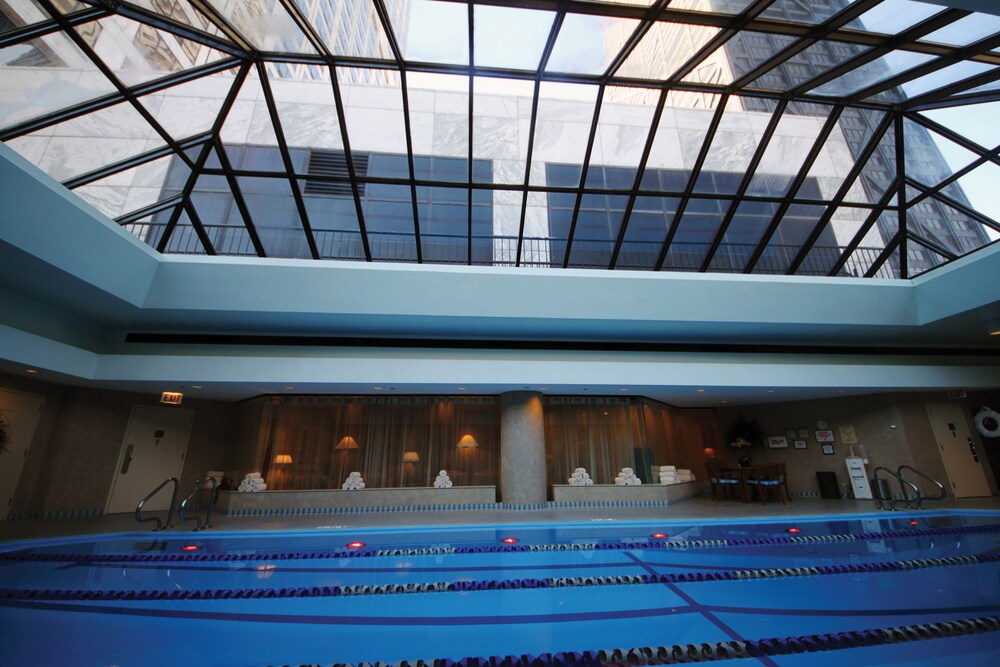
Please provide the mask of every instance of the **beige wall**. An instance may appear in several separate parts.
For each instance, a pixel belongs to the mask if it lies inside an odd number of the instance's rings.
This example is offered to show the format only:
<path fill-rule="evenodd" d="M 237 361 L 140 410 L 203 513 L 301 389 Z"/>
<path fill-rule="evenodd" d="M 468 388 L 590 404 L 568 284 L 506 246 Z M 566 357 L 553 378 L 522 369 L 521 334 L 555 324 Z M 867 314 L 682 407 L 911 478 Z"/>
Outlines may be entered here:
<path fill-rule="evenodd" d="M 853 426 L 859 443 L 864 445 L 869 459 L 869 476 L 876 466 L 884 466 L 893 470 L 902 464 L 911 465 L 948 486 L 945 468 L 932 433 L 925 407 L 926 402 L 948 401 L 947 396 L 939 392 L 881 394 L 808 401 L 796 401 L 719 409 L 719 432 L 724 434 L 738 414 L 757 420 L 767 436 L 784 435 L 786 429 L 808 427 L 807 450 L 796 450 L 790 441 L 787 449 L 756 448 L 749 451 L 753 464 L 786 462 L 791 493 L 818 493 L 816 471 L 834 471 L 842 488 L 848 480 L 844 460 L 849 454 L 849 446 L 841 442 L 841 426 Z M 971 430 L 981 452 L 986 451 L 972 421 L 974 410 L 983 405 L 1000 405 L 1000 395 L 980 394 L 960 399 Z M 835 434 L 834 456 L 824 455 L 815 439 L 816 423 L 823 420 Z M 723 444 L 717 451 L 724 461 L 735 464 L 735 451 Z M 989 463 L 984 456 L 983 465 L 994 493 L 998 491 Z M 935 487 L 922 486 L 923 492 L 932 493 Z M 860 455 L 860 447 L 854 446 L 855 453 Z"/>

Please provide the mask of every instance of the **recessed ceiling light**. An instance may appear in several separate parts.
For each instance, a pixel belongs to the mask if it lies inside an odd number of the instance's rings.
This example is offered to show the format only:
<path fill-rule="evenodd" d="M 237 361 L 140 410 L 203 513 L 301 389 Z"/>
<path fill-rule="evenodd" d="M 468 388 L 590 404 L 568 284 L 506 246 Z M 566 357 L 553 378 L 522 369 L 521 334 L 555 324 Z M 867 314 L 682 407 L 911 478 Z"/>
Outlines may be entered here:
<path fill-rule="evenodd" d="M 293 386 L 285 386 L 285 389 L 288 390 L 293 390 L 296 388 Z"/>
<path fill-rule="evenodd" d="M 201 385 L 192 385 L 192 388 L 197 389 L 201 389 L 204 387 Z"/>
<path fill-rule="evenodd" d="M 768 393 L 775 393 L 776 390 L 772 389 L 770 389 L 765 391 Z"/>
<path fill-rule="evenodd" d="M 721 403 L 723 404 L 727 404 L 728 402 L 728 400 L 722 400 Z"/>
<path fill-rule="evenodd" d="M 381 391 L 383 388 L 380 386 L 374 386 L 373 389 L 377 391 Z"/>
<path fill-rule="evenodd" d="M 35 374 L 39 372 L 35 369 L 25 369 L 25 373 L 26 372 L 30 374 Z"/>
<path fill-rule="evenodd" d="M 837 390 L 836 394 L 837 393 L 840 394 L 844 393 L 844 390 L 843 389 Z"/>
<path fill-rule="evenodd" d="M 619 392 L 627 392 L 630 391 L 626 388 L 620 388 Z"/>
<path fill-rule="evenodd" d="M 547 391 L 548 389 L 548 387 L 540 387 L 539 390 L 542 391 Z"/>
<path fill-rule="evenodd" d="M 458 391 L 466 391 L 466 387 L 458 387 Z"/>
<path fill-rule="evenodd" d="M 705 389 L 697 389 L 696 392 L 699 393 L 704 393 L 705 391 Z"/>
<path fill-rule="evenodd" d="M 989 335 L 994 336 L 1000 336 L 1000 329 L 993 331 L 991 331 Z"/>

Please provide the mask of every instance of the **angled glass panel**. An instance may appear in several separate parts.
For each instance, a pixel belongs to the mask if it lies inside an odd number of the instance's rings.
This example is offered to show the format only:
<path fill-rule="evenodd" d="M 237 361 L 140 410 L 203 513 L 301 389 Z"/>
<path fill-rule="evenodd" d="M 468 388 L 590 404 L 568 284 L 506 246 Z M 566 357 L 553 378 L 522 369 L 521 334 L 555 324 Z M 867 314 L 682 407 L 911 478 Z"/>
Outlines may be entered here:
<path fill-rule="evenodd" d="M 469 240 L 468 223 L 468 191 L 464 188 L 428 187 L 418 187 L 417 191 L 420 226 L 420 240 L 424 261 L 432 263 L 465 264 L 468 260 L 468 244 Z M 422 172 L 432 171 L 437 158 L 419 157 Z M 465 160 L 458 160 L 455 166 L 460 171 L 465 164 Z M 492 243 L 488 245 L 490 257 L 492 254 Z M 484 231 L 491 232 L 480 228 L 480 239 Z"/>
<path fill-rule="evenodd" d="M 129 103 L 122 103 L 10 140 L 8 144 L 56 180 L 63 181 L 140 154 L 147 150 L 165 145 L 161 139 Z"/>
<path fill-rule="evenodd" d="M 853 185 L 845 198 L 845 202 L 875 203 L 879 200 L 896 177 L 895 142 L 895 133 L 891 127 L 883 137 L 878 146 L 864 166 L 859 177 Z"/>
<path fill-rule="evenodd" d="M 737 14 L 743 11 L 754 0 L 675 0 L 669 4 L 671 9 L 682 9 L 692 11 L 699 11 L 732 14 Z"/>
<path fill-rule="evenodd" d="M 963 204 L 970 206 L 978 212 L 1000 223 L 1000 201 L 997 196 L 997 186 L 1000 182 L 1000 166 L 988 161 L 941 190 L 943 194 Z"/>
<path fill-rule="evenodd" d="M 810 233 L 826 210 L 824 206 L 793 204 L 790 205 L 753 269 L 753 273 L 774 274 L 784 274 L 805 243 Z M 836 247 L 835 238 L 821 234 L 815 243 L 821 247 Z"/>
<path fill-rule="evenodd" d="M 985 103 L 922 111 L 921 114 L 988 149 L 1000 145 L 1000 123 L 995 122 L 1000 116 L 1000 102 Z"/>
<path fill-rule="evenodd" d="M 978 239 L 976 232 L 980 232 L 980 224 L 933 198 L 926 198 L 918 203 L 907 207 L 907 220 L 908 230 L 926 239 L 935 243 L 957 255 L 963 254 L 988 242 L 984 235 Z M 968 240 L 969 248 L 962 242 Z"/>
<path fill-rule="evenodd" d="M 616 183 L 610 187 L 622 187 L 631 188 L 650 130 L 659 91 L 608 86 L 605 91 L 591 158 L 590 166 L 622 167 L 630 170 L 626 183 Z"/>
<path fill-rule="evenodd" d="M 34 0 L 9 0 L 0 6 L 0 36 L 22 27 L 51 20 L 51 16 Z"/>
<path fill-rule="evenodd" d="M 821 132 L 825 122 L 825 117 L 794 115 L 786 111 L 780 120 L 749 186 L 748 193 L 752 195 L 783 196 L 788 190 Z"/>
<path fill-rule="evenodd" d="M 681 191 L 686 187 L 688 174 L 695 164 L 721 96 L 717 95 L 669 91 L 647 162 L 641 185 L 642 190 L 669 191 Z M 681 177 L 663 178 L 667 170 Z"/>
<path fill-rule="evenodd" d="M 796 271 L 796 275 L 828 276 L 844 250 L 852 241 L 870 214 L 872 210 L 840 206 L 834 211 L 832 216 L 820 232 L 816 242 L 810 249 Z"/>
<path fill-rule="evenodd" d="M 859 21 L 863 30 L 887 34 L 897 34 L 944 10 L 943 7 L 913 0 L 886 0 L 860 16 Z"/>
<path fill-rule="evenodd" d="M 956 93 L 952 96 L 968 95 L 975 94 L 1000 90 L 1000 79 L 980 86 Z"/>
<path fill-rule="evenodd" d="M 948 258 L 932 249 L 922 245 L 911 238 L 907 245 L 907 254 L 909 274 L 911 278 L 931 270 L 948 262 Z"/>
<path fill-rule="evenodd" d="M 819 95 L 835 97 L 848 96 L 855 92 L 879 83 L 934 59 L 931 55 L 898 50 L 888 53 L 868 63 L 853 69 L 845 74 L 814 89 L 810 92 Z"/>
<path fill-rule="evenodd" d="M 492 191 L 493 229 L 493 247 L 494 265 L 501 266 L 515 266 L 517 258 L 517 248 L 523 197 L 521 190 L 497 190 Z"/>
<path fill-rule="evenodd" d="M 608 268 L 620 228 L 628 197 L 623 195 L 584 195 L 577 222 L 568 266 L 580 268 Z M 598 169 L 603 172 L 608 170 Z"/>
<path fill-rule="evenodd" d="M 310 66 L 314 75 L 303 81 L 293 81 L 270 76 L 270 84 L 285 140 L 289 148 L 302 150 L 311 149 L 338 150 L 343 148 L 343 144 L 329 71 L 325 67 Z M 307 166 L 303 160 L 294 160 L 297 174 Z"/>
<path fill-rule="evenodd" d="M 376 261 L 397 262 L 415 262 L 417 258 L 413 214 L 413 204 L 410 186 L 369 183 L 365 187 L 364 208 L 364 216 L 372 258 Z M 373 155 L 369 165 L 369 173 L 377 176 L 386 173 L 397 173 L 406 166 L 397 163 L 406 159 L 399 155 Z"/>
<path fill-rule="evenodd" d="M 75 0 L 54 0 L 52 3 L 61 14 L 69 14 L 87 8 L 88 5 L 78 2 Z"/>
<path fill-rule="evenodd" d="M 165 248 L 165 253 L 178 254 L 206 254 L 204 245 L 198 236 L 186 211 L 182 210 Z"/>
<path fill-rule="evenodd" d="M 688 203 L 664 262 L 662 271 L 698 271 L 705 259 L 731 201 L 727 200 L 692 198 Z"/>
<path fill-rule="evenodd" d="M 1000 31 L 1000 17 L 982 12 L 978 12 L 962 18 L 921 38 L 921 41 L 934 42 L 942 44 L 957 46 L 967 46 L 986 38 Z"/>
<path fill-rule="evenodd" d="M 474 82 L 473 132 L 473 158 L 492 163 L 492 182 L 506 184 L 523 184 L 525 180 L 527 150 L 529 135 L 531 107 L 534 85 L 529 81 L 475 77 Z M 480 171 L 474 170 L 474 181 L 479 182 Z"/>
<path fill-rule="evenodd" d="M 63 33 L 54 33 L 45 36 L 0 49 L 0 127 L 5 127 L 51 113 L 116 91 L 115 87 L 96 67 L 93 62 Z"/>
<path fill-rule="evenodd" d="M 431 0 L 412 0 L 402 16 L 393 19 L 395 33 L 402 46 L 403 56 L 407 60 L 468 65 L 469 61 L 468 7 L 464 4 Z"/>
<path fill-rule="evenodd" d="M 162 91 L 140 97 L 139 101 L 173 139 L 177 141 L 209 131 L 214 125 L 225 98 L 233 84 L 235 68 L 170 87 Z"/>
<path fill-rule="evenodd" d="M 817 184 L 820 199 L 830 199 L 834 197 L 875 131 L 886 115 L 882 112 L 868 109 L 846 108 L 839 119 L 837 129 L 831 134 L 809 172 L 808 177 Z M 865 201 L 863 192 L 859 192 L 853 201 Z M 799 198 L 805 195 L 796 194 Z"/>
<path fill-rule="evenodd" d="M 672 76 L 678 69 L 720 32 L 721 28 L 699 25 L 661 22 L 656 22 L 649 29 L 628 57 L 615 73 L 616 77 L 666 80 Z"/>
<path fill-rule="evenodd" d="M 370 2 L 318 2 L 306 0 L 294 0 L 299 9 L 314 29 L 320 39 L 334 55 L 387 59 L 393 59 L 393 55 L 383 27 Z"/>
<path fill-rule="evenodd" d="M 245 79 L 241 89 L 223 124 L 220 135 L 223 142 L 228 145 L 240 146 L 245 145 L 258 145 L 277 146 L 277 140 L 256 69 L 251 71 Z"/>
<path fill-rule="evenodd" d="M 367 69 L 338 67 L 337 74 L 344 102 L 346 126 L 352 150 L 358 152 L 376 152 L 402 155 L 406 154 L 406 139 L 401 86 L 395 72 Z M 371 85 L 354 84 L 361 77 L 370 77 L 375 80 Z"/>
<path fill-rule="evenodd" d="M 901 246 L 896 248 L 879 268 L 872 277 L 875 278 L 889 280 L 904 278 L 908 278 L 912 276 L 912 268 L 909 269 L 909 275 L 902 275 L 900 260 L 901 250 Z"/>
<path fill-rule="evenodd" d="M 472 264 L 477 265 L 493 265 L 497 246 L 495 227 L 494 195 L 491 190 L 472 188 Z"/>
<path fill-rule="evenodd" d="M 575 187 L 579 183 L 598 91 L 597 86 L 551 82 L 542 82 L 539 95 L 530 178 L 530 185 L 546 185 L 546 163 L 569 165 L 576 174 L 575 179 L 561 173 L 561 184 Z"/>
<path fill-rule="evenodd" d="M 965 61 L 949 66 L 902 84 L 902 94 L 898 94 L 898 87 L 890 97 L 890 101 L 901 101 L 905 99 L 916 97 L 973 76 L 997 69 L 995 66 L 982 63 Z"/>
<path fill-rule="evenodd" d="M 214 49 L 120 16 L 110 16 L 95 22 L 101 29 L 101 37 L 92 47 L 99 57 L 111 68 L 118 79 L 127 86 L 133 86 L 189 69 L 194 66 L 208 63 L 221 59 L 226 55 Z"/>
<path fill-rule="evenodd" d="M 254 3 L 234 3 L 227 0 L 205 0 L 214 9 L 239 31 L 242 36 L 255 48 L 262 51 L 285 52 L 308 54 L 316 53 L 304 34 L 279 1 L 265 5 Z"/>
<path fill-rule="evenodd" d="M 797 87 L 833 68 L 869 50 L 869 47 L 842 42 L 822 40 L 798 53 L 753 81 L 751 85 L 755 87 L 777 90 L 789 90 Z"/>
<path fill-rule="evenodd" d="M 736 209 L 721 242 L 712 258 L 708 268 L 709 272 L 742 272 L 765 230 L 777 211 L 778 204 L 771 202 L 742 201 L 733 203 Z"/>
<path fill-rule="evenodd" d="M 304 200 L 319 255 L 322 259 L 354 260 L 361 261 L 365 259 L 364 247 L 357 217 L 355 202 L 349 184 L 338 187 L 316 188 L 311 190 L 307 179 L 303 187 L 303 181 L 298 181 L 304 189 Z M 362 197 L 365 191 L 365 184 L 360 184 Z"/>
<path fill-rule="evenodd" d="M 674 218 L 680 199 L 675 197 L 638 196 L 636 200 L 627 226 L 617 261 L 614 268 L 629 270 L 652 270 L 655 266 L 664 241 Z"/>
<path fill-rule="evenodd" d="M 198 11 L 186 0 L 126 0 L 127 4 L 131 4 L 172 20 L 178 23 L 203 30 L 223 39 L 227 39 L 210 20 Z"/>
<path fill-rule="evenodd" d="M 164 187 L 168 170 L 172 168 L 172 162 L 177 162 L 173 167 L 177 172 L 177 177 L 186 179 L 190 170 L 183 161 L 172 156 L 166 156 L 77 188 L 73 191 L 110 218 L 116 218 L 149 206 L 169 197 L 172 193 L 164 194 Z"/>
<path fill-rule="evenodd" d="M 687 82 L 727 85 L 751 71 L 776 53 L 794 42 L 797 38 L 770 33 L 742 31 L 738 32 L 694 70 L 681 80 Z M 705 63 L 715 60 L 717 67 L 708 67 Z"/>
<path fill-rule="evenodd" d="M 469 138 L 469 78 L 465 76 L 415 73 L 407 77 L 411 136 L 414 155 L 455 158 L 448 163 L 452 168 L 445 170 L 432 170 L 436 176 L 445 180 L 469 183 L 468 170 Z M 424 177 L 434 178 L 428 168 Z"/>
<path fill-rule="evenodd" d="M 816 24 L 824 21 L 848 6 L 855 0 L 777 0 L 760 14 L 761 18 Z"/>
<path fill-rule="evenodd" d="M 733 96 L 729 100 L 700 175 L 695 185 L 695 191 L 719 194 L 735 194 L 771 118 L 775 103 L 771 100 Z M 764 108 L 752 111 L 746 109 L 751 105 Z"/>
<path fill-rule="evenodd" d="M 639 6 L 651 6 L 657 0 L 594 0 L 601 4 L 613 4 Z M 580 0 L 573 0 L 576 1 Z"/>
<path fill-rule="evenodd" d="M 546 192 L 529 192 L 524 215 L 525 219 L 522 248 L 520 256 L 521 265 L 528 267 L 548 267 L 552 259 L 552 252 L 549 234 L 549 215 Z M 558 260 L 562 260 L 561 253 Z"/>
<path fill-rule="evenodd" d="M 955 172 L 976 160 L 979 156 L 936 133 L 931 132 L 914 121 L 904 118 L 904 142 L 905 172 L 907 177 L 915 179 L 928 186 L 933 186 L 947 178 Z M 943 154 L 947 153 L 947 162 Z"/>
<path fill-rule="evenodd" d="M 640 22 L 634 19 L 577 14 L 567 14 L 564 20 L 546 67 L 546 72 L 560 72 L 584 74 L 603 74 Z"/>
<path fill-rule="evenodd" d="M 167 223 L 174 209 L 171 209 L 147 216 L 133 222 L 123 225 L 123 229 L 131 234 L 142 242 L 155 249 L 157 246 Z"/>
<path fill-rule="evenodd" d="M 286 178 L 259 178 L 239 177 L 238 181 L 241 192 L 262 244 L 268 257 L 299 258 L 312 258 L 289 182 Z"/>
<path fill-rule="evenodd" d="M 865 235 L 860 244 L 847 260 L 838 273 L 842 277 L 863 277 L 874 264 L 886 246 L 886 240 L 892 238 L 898 228 L 898 218 L 895 212 L 886 211 L 878 219 L 876 223 Z"/>
<path fill-rule="evenodd" d="M 525 9 L 475 5 L 474 61 L 476 66 L 531 70 L 537 69 L 555 16 L 554 12 Z"/>

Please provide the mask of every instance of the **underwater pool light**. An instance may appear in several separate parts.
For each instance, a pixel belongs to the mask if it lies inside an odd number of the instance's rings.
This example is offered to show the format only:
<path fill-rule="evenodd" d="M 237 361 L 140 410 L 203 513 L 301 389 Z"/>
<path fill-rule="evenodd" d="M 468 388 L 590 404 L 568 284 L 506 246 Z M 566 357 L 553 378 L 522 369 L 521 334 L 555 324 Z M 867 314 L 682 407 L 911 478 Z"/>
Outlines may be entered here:
<path fill-rule="evenodd" d="M 911 520 L 910 522 L 909 520 L 909 525 L 913 526 L 918 525 L 919 525 L 920 522 L 916 520 Z"/>
<path fill-rule="evenodd" d="M 668 535 L 664 533 L 657 532 L 652 534 L 651 537 L 655 539 L 664 539 L 668 537 Z"/>
<path fill-rule="evenodd" d="M 795 527 L 791 527 L 793 528 L 788 528 L 787 531 L 789 533 L 800 533 L 802 529 Z"/>
<path fill-rule="evenodd" d="M 501 540 L 501 541 L 506 544 L 514 544 L 518 542 L 518 538 L 512 537 L 506 537 Z"/>
<path fill-rule="evenodd" d="M 180 548 L 185 551 L 194 551 L 200 549 L 200 546 L 196 545 L 185 545 Z"/>
<path fill-rule="evenodd" d="M 355 541 L 347 544 L 347 547 L 351 549 L 359 549 L 364 547 L 365 543 L 359 541 Z"/>

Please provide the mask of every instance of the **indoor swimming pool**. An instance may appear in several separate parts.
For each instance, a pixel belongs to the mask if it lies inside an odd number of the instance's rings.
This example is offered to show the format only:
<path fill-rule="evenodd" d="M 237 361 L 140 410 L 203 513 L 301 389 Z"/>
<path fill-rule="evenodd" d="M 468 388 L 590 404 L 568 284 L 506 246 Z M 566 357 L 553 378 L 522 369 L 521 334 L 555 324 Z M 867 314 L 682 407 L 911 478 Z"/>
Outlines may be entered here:
<path fill-rule="evenodd" d="M 0 545 L 0 643 L 3 665 L 145 666 L 158 665 L 314 665 L 449 661 L 496 665 L 651 664 L 704 661 L 775 665 L 1000 665 L 1000 512 L 922 512 L 745 522 L 637 523 L 611 520 L 557 525 L 463 526 L 421 529 L 350 529 L 332 525 L 296 532 L 164 532 L 14 542 Z"/>

